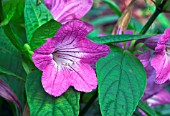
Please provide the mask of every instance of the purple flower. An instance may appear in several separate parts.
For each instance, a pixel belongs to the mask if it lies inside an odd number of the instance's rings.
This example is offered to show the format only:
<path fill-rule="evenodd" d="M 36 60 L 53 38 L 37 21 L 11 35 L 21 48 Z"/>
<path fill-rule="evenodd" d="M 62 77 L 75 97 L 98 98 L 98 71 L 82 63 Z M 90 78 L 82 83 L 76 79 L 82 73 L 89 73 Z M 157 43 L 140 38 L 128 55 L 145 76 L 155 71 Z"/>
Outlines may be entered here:
<path fill-rule="evenodd" d="M 150 106 L 154 106 L 164 104 L 170 103 L 170 93 L 168 91 L 164 90 L 164 87 L 168 85 L 166 84 L 162 85 L 158 84 L 155 83 L 156 72 L 154 68 L 151 65 L 151 53 L 149 50 L 140 55 L 138 57 L 142 63 L 146 71 L 147 77 L 147 85 L 145 90 L 144 95 L 142 98 L 142 100 L 146 101 L 149 105 Z M 141 115 L 146 116 L 144 112 L 141 113 L 143 114 Z"/>
<path fill-rule="evenodd" d="M 93 4 L 93 0 L 44 0 L 45 3 L 47 7 L 51 12 L 52 16 L 53 14 L 54 19 L 63 24 L 69 21 L 70 20 L 83 18 L 82 17 L 89 11 Z"/>
<path fill-rule="evenodd" d="M 155 106 L 159 105 L 166 104 L 170 103 L 170 93 L 167 91 L 163 89 L 161 90 L 157 93 L 153 95 L 153 96 L 146 100 L 146 101 L 149 105 L 150 106 Z"/>
<path fill-rule="evenodd" d="M 142 63 L 145 69 L 147 77 L 147 84 L 144 94 L 145 95 L 141 98 L 144 100 L 145 100 L 151 97 L 155 94 L 161 90 L 161 86 L 155 83 L 156 72 L 155 71 L 153 67 L 152 68 L 150 61 L 151 53 L 149 50 L 145 52 L 144 53 L 139 55 L 138 57 Z"/>
<path fill-rule="evenodd" d="M 156 83 L 161 84 L 165 82 L 169 79 L 170 79 L 170 46 L 169 42 L 170 38 L 170 28 L 168 29 L 166 29 L 164 33 L 159 40 L 155 49 L 154 56 L 151 61 L 151 65 L 153 66 L 156 71 Z"/>
<path fill-rule="evenodd" d="M 57 31 L 56 35 L 52 39 L 48 38 L 46 43 L 39 48 L 35 50 L 35 51 L 33 55 L 33 60 L 37 68 L 43 71 L 42 78 L 42 84 L 46 92 L 54 96 L 59 96 L 65 92 L 70 86 L 74 86 L 76 90 L 85 92 L 89 92 L 96 88 L 97 86 L 97 80 L 96 75 L 94 71 L 91 67 L 90 64 L 92 64 L 96 62 L 99 58 L 104 56 L 108 54 L 109 50 L 109 46 L 96 44 L 87 39 L 86 36 L 91 30 L 92 32 L 93 27 L 89 28 L 90 26 L 83 22 L 78 20 L 74 20 L 69 22 L 65 24 Z"/>

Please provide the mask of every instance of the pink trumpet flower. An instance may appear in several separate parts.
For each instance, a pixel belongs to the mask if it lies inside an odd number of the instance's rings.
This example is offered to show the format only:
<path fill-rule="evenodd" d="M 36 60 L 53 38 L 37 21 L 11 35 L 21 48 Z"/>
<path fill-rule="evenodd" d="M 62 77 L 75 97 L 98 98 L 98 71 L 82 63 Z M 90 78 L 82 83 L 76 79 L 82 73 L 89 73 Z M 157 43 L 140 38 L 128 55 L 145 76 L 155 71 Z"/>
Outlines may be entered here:
<path fill-rule="evenodd" d="M 59 96 L 63 94 L 70 86 L 74 86 L 75 89 L 79 91 L 85 92 L 89 92 L 96 88 L 97 86 L 97 80 L 95 72 L 91 67 L 90 64 L 92 64 L 96 62 L 99 58 L 107 55 L 109 51 L 109 47 L 105 45 L 102 45 L 96 44 L 87 39 L 86 36 L 89 32 L 93 30 L 93 27 L 90 25 L 87 26 L 87 24 L 83 22 L 78 20 L 74 20 L 69 22 L 65 24 L 58 30 L 56 34 L 52 39 L 48 38 L 46 43 L 39 48 L 35 50 L 33 56 L 33 60 L 37 68 L 43 71 L 42 78 L 42 84 L 46 92 L 54 96 Z"/>

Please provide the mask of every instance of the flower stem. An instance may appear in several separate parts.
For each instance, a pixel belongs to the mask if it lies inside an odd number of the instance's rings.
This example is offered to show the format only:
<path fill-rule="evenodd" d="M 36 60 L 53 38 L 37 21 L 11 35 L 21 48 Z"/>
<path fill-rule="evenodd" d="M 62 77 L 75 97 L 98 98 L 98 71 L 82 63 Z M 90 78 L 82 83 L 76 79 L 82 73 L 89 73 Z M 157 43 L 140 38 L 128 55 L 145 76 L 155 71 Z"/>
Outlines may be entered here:
<path fill-rule="evenodd" d="M 167 1 L 168 0 L 164 0 L 156 9 L 152 16 L 151 17 L 142 29 L 140 33 L 141 34 L 145 34 L 154 21 L 162 11 L 164 6 Z"/>
<path fill-rule="evenodd" d="M 79 115 L 82 116 L 87 112 L 91 105 L 92 103 L 93 105 L 93 103 L 96 99 L 98 96 L 98 91 L 95 91 L 94 95 L 93 95 L 87 103 L 82 110 L 81 110 Z"/>
<path fill-rule="evenodd" d="M 145 25 L 142 29 L 140 33 L 141 34 L 145 34 L 146 32 L 152 24 L 157 17 L 161 12 L 158 10 L 157 9 L 154 13 Z"/>

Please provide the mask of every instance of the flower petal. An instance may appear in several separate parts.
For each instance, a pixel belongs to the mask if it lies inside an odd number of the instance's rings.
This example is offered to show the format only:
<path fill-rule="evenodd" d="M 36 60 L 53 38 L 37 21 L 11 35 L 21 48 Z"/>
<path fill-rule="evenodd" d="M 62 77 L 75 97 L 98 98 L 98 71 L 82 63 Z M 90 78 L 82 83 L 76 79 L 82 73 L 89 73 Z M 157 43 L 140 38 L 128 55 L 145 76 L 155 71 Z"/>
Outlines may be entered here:
<path fill-rule="evenodd" d="M 139 55 L 138 57 L 145 68 L 149 63 L 151 61 L 149 61 L 151 56 L 151 52 L 149 50 L 145 52 L 144 53 Z"/>
<path fill-rule="evenodd" d="M 47 40 L 45 44 L 44 44 L 34 51 L 35 54 L 41 54 L 48 55 L 52 53 L 54 51 L 56 44 L 58 41 L 55 41 L 50 38 L 47 38 Z"/>
<path fill-rule="evenodd" d="M 42 79 L 42 84 L 44 89 L 47 93 L 56 97 L 57 96 L 59 96 L 65 92 L 66 92 L 70 85 L 69 81 L 70 75 L 68 68 L 60 67 L 55 64 L 57 63 L 53 63 L 55 62 L 53 61 L 54 62 L 49 65 L 47 67 L 43 72 Z"/>
<path fill-rule="evenodd" d="M 46 55 L 34 53 L 32 56 L 32 58 L 34 62 L 35 65 L 38 69 L 44 71 L 42 70 L 46 69 L 47 65 L 51 63 L 53 59 L 53 58 L 52 54 L 48 55 Z"/>
<path fill-rule="evenodd" d="M 7 84 L 0 78 L 0 96 L 16 104 L 20 110 L 21 111 L 22 111 L 22 107 L 20 103 L 20 102 L 17 97 Z"/>
<path fill-rule="evenodd" d="M 97 79 L 94 70 L 89 66 L 91 65 L 85 64 L 77 63 L 73 65 L 67 66 L 58 66 L 54 63 L 53 63 L 49 65 L 48 66 L 44 72 L 43 70 L 42 80 L 42 84 L 45 91 L 51 95 L 56 96 L 54 97 L 62 95 L 70 86 L 74 86 L 75 89 L 79 91 L 88 92 L 89 92 L 96 88 L 97 86 Z"/>
<path fill-rule="evenodd" d="M 51 63 L 53 59 L 52 52 L 53 52 L 55 48 L 55 43 L 56 45 L 57 41 L 53 41 L 53 40 L 49 38 L 48 40 L 47 38 L 47 42 L 37 49 L 35 50 L 33 56 L 32 54 L 32 58 L 36 67 L 41 70 L 44 70 L 45 69 L 47 65 Z"/>
<path fill-rule="evenodd" d="M 169 72 L 170 66 L 170 60 L 166 54 L 164 53 L 159 53 L 161 54 L 157 54 L 152 58 L 151 63 L 151 65 L 155 68 L 156 72 L 156 80 L 155 82 L 159 84 L 161 84 L 168 80 L 168 79 L 170 76 L 170 70 Z"/>
<path fill-rule="evenodd" d="M 73 85 L 75 89 L 79 91 L 87 92 L 91 92 L 92 90 L 97 88 L 97 80 L 96 75 L 94 71 L 90 66 L 90 65 L 82 63 L 77 63 L 74 65 L 70 66 L 70 67 L 72 71 L 70 72 L 71 76 L 70 80 L 72 87 Z"/>
<path fill-rule="evenodd" d="M 158 93 L 149 99 L 148 98 L 147 102 L 150 106 L 154 106 L 164 104 L 170 103 L 170 93 L 169 92 L 165 90 L 160 90 L 162 91 L 158 91 L 160 92 Z"/>
<path fill-rule="evenodd" d="M 94 63 L 100 58 L 105 56 L 109 53 L 110 49 L 108 46 L 94 43 L 87 39 L 83 39 L 77 43 L 77 47 L 84 53 L 85 53 L 82 57 L 81 62 L 84 63 L 90 63 L 90 64 Z"/>
<path fill-rule="evenodd" d="M 155 68 L 156 72 L 156 83 L 161 84 L 168 80 L 168 79 L 170 76 L 170 70 L 169 72 L 170 66 L 170 58 L 169 53 L 167 53 L 166 49 L 166 45 L 165 45 L 168 41 L 170 38 L 170 29 L 166 29 L 164 33 L 164 35 L 163 33 L 155 49 L 154 56 L 151 61 L 151 65 Z"/>
<path fill-rule="evenodd" d="M 160 33 L 159 35 L 153 36 L 146 39 L 144 43 L 146 46 L 154 50 L 155 50 L 155 48 L 158 42 L 162 35 Z"/>
<path fill-rule="evenodd" d="M 48 7 L 52 14 L 55 20 L 57 20 L 57 21 L 62 23 L 63 24 L 70 20 L 76 19 L 80 19 L 81 18 L 89 11 L 93 4 L 93 0 L 44 0 L 45 3 L 47 7 Z"/>

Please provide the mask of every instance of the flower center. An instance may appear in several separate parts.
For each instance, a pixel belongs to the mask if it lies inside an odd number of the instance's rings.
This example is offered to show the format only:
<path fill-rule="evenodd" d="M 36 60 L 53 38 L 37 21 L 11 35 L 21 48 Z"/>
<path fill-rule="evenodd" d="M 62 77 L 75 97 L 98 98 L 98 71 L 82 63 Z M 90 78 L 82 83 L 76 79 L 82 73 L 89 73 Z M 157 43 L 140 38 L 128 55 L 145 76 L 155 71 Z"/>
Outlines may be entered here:
<path fill-rule="evenodd" d="M 53 57 L 53 59 L 56 63 L 58 66 L 63 66 L 68 67 L 75 64 L 76 62 L 77 61 L 73 61 L 75 60 L 69 56 L 70 54 L 61 53 L 60 51 L 56 51 L 52 53 Z"/>

